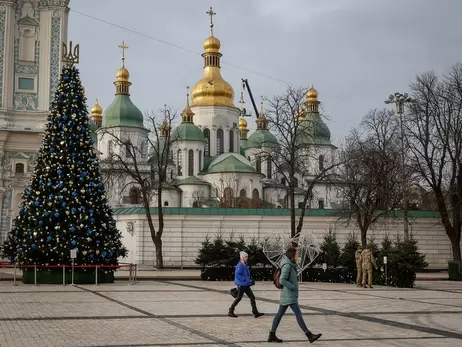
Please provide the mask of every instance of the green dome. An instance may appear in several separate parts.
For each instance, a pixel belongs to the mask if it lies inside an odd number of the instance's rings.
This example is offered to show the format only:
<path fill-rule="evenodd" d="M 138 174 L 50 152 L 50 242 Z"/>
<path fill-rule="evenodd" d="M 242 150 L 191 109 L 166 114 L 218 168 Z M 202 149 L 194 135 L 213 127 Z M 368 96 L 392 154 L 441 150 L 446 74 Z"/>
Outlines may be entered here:
<path fill-rule="evenodd" d="M 199 128 L 199 127 L 192 123 L 182 123 L 177 127 L 176 127 L 172 135 L 172 139 L 176 141 L 200 141 L 205 142 L 205 138 L 202 132 Z"/>
<path fill-rule="evenodd" d="M 299 128 L 301 133 L 296 140 L 297 144 L 302 145 L 331 145 L 331 135 L 330 131 L 328 127 L 324 122 L 318 112 L 314 112 L 307 114 L 307 119 L 300 123 Z"/>
<path fill-rule="evenodd" d="M 239 154 L 235 153 L 225 153 L 216 157 L 210 164 L 206 173 L 208 174 L 215 173 L 256 173 L 250 162 L 243 156 Z"/>
<path fill-rule="evenodd" d="M 143 114 L 133 103 L 128 95 L 124 94 L 117 94 L 114 100 L 108 107 L 105 111 L 103 117 L 102 127 L 106 128 L 117 127 L 131 127 L 144 128 L 143 124 L 144 120 Z"/>
<path fill-rule="evenodd" d="M 250 136 L 247 141 L 246 148 L 260 148 L 264 147 L 275 148 L 279 147 L 278 141 L 277 140 L 275 136 L 268 130 L 260 129 L 255 130 Z"/>

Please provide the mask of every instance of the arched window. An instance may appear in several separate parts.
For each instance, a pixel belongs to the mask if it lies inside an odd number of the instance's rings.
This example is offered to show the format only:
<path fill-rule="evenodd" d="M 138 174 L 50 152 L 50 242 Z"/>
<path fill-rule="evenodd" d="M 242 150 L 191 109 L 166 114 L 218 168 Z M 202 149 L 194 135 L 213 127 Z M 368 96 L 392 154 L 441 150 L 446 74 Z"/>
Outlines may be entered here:
<path fill-rule="evenodd" d="M 137 204 L 141 203 L 141 195 L 139 189 L 135 187 L 131 187 L 129 191 L 129 200 L 130 204 Z"/>
<path fill-rule="evenodd" d="M 18 174 L 23 174 L 25 171 L 25 167 L 23 163 L 16 163 L 15 168 L 15 173 Z"/>
<path fill-rule="evenodd" d="M 298 179 L 294 177 L 294 182 L 293 180 L 294 188 L 297 188 L 299 184 Z"/>
<path fill-rule="evenodd" d="M 178 176 L 182 176 L 182 152 L 180 148 L 177 152 L 177 174 Z"/>
<path fill-rule="evenodd" d="M 239 195 L 240 198 L 242 199 L 246 198 L 247 194 L 245 189 L 241 189 Z"/>
<path fill-rule="evenodd" d="M 224 134 L 222 129 L 218 129 L 217 132 L 216 146 L 217 150 L 217 155 L 224 153 Z"/>
<path fill-rule="evenodd" d="M 167 201 L 164 202 L 164 207 L 168 207 L 169 206 L 169 202 Z"/>
<path fill-rule="evenodd" d="M 172 169 L 170 172 L 170 179 L 173 179 L 174 177 L 174 172 Z"/>
<path fill-rule="evenodd" d="M 194 174 L 194 152 L 191 148 L 188 153 L 188 174 L 189 176 L 193 176 Z"/>
<path fill-rule="evenodd" d="M 281 183 L 282 185 L 286 185 L 286 178 L 282 177 L 284 178 L 281 178 Z"/>
<path fill-rule="evenodd" d="M 266 160 L 267 168 L 267 178 L 270 179 L 272 178 L 272 160 L 271 156 L 268 156 Z"/>
<path fill-rule="evenodd" d="M 35 36 L 32 30 L 30 29 L 25 29 L 20 37 L 20 54 L 19 59 L 22 61 L 26 61 L 31 62 L 35 61 Z"/>
<path fill-rule="evenodd" d="M 229 152 L 234 152 L 234 134 L 233 130 L 229 130 Z"/>
<path fill-rule="evenodd" d="M 131 156 L 135 153 L 132 154 L 132 145 L 130 141 L 129 141 L 125 143 L 125 157 L 128 159 L 133 157 Z"/>
<path fill-rule="evenodd" d="M 205 147 L 204 155 L 207 157 L 210 156 L 210 130 L 206 128 L 203 132 L 205 139 L 206 142 Z"/>
<path fill-rule="evenodd" d="M 198 208 L 199 206 L 197 201 L 194 201 L 192 205 L 193 208 Z"/>
<path fill-rule="evenodd" d="M 318 167 L 319 165 L 319 171 L 323 171 L 324 169 L 324 155 L 319 155 L 318 161 L 319 161 Z"/>
<path fill-rule="evenodd" d="M 199 154 L 199 171 L 203 170 L 202 169 L 202 152 L 200 149 Z"/>
<path fill-rule="evenodd" d="M 261 158 L 257 156 L 256 159 L 256 171 L 259 173 L 261 173 Z"/>
<path fill-rule="evenodd" d="M 251 206 L 253 208 L 258 208 L 260 207 L 260 203 L 259 192 L 257 189 L 253 189 L 252 193 L 252 197 Z"/>

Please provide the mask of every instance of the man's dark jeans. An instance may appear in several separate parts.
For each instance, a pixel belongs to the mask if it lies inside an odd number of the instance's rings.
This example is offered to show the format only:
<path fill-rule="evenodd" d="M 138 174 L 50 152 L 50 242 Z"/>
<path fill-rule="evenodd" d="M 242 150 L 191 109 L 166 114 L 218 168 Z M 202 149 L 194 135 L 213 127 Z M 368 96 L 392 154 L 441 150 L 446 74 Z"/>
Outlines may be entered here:
<path fill-rule="evenodd" d="M 245 293 L 248 297 L 249 297 L 253 314 L 258 313 L 255 297 L 252 290 L 250 286 L 239 286 L 238 289 L 238 294 L 236 298 L 232 304 L 230 308 L 230 311 L 234 311 L 235 308 L 242 299 Z"/>

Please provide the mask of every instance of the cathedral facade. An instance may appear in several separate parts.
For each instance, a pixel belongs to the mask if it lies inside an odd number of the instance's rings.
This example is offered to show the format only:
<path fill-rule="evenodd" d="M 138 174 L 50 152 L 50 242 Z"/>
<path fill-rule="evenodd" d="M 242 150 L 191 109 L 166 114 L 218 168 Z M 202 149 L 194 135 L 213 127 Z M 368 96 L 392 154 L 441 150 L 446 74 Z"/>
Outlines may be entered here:
<path fill-rule="evenodd" d="M 235 106 L 235 94 L 233 88 L 222 76 L 220 61 L 222 56 L 220 52 L 221 42 L 213 35 L 213 23 L 211 22 L 211 35 L 203 42 L 203 75 L 188 94 L 185 107 L 181 114 L 181 124 L 171 129 L 168 123 L 160 127 L 157 140 L 161 141 L 163 131 L 171 132 L 171 138 L 177 139 L 172 143 L 170 164 L 168 170 L 168 180 L 162 192 L 162 201 L 158 203 L 157 196 L 151 203 L 151 207 L 155 207 L 160 203 L 166 207 L 211 207 L 284 208 L 288 207 L 286 175 L 281 174 L 281 166 L 272 160 L 271 153 L 279 146 L 277 138 L 269 129 L 263 106 L 256 120 L 256 129 L 250 135 L 244 109 Z M 125 58 L 123 53 L 123 65 L 117 72 L 114 84 L 116 88 L 115 98 L 105 111 L 97 103 L 92 109 L 92 120 L 99 125 L 95 130 L 97 137 L 97 145 L 103 163 L 117 150 L 117 158 L 123 158 L 125 149 L 123 144 L 115 145 L 114 139 L 129 138 L 131 143 L 136 143 L 140 153 L 137 166 L 148 175 L 150 165 L 154 165 L 156 158 L 149 155 L 148 141 L 149 131 L 145 126 L 142 113 L 130 99 L 130 75 L 125 65 Z M 299 144 L 313 152 L 311 156 L 313 162 L 306 166 L 314 173 L 322 169 L 324 158 L 333 158 L 337 149 L 332 143 L 329 129 L 319 114 L 318 92 L 311 87 L 306 94 L 305 108 L 299 113 L 300 128 L 308 130 L 316 124 L 313 136 L 298 136 Z M 128 176 L 117 184 L 112 181 L 106 186 L 112 207 L 142 206 L 139 185 Z M 311 208 L 335 208 L 338 201 L 335 190 L 322 182 L 315 186 L 312 198 L 309 202 Z M 301 204 L 308 182 L 305 174 L 296 190 L 296 204 Z M 127 46 L 121 44 L 123 51 Z"/>
<path fill-rule="evenodd" d="M 0 0 L 0 7 L 0 245 L 9 230 L 13 217 L 16 213 L 24 189 L 28 184 L 35 166 L 37 149 L 40 145 L 50 103 L 58 84 L 61 67 L 61 52 L 62 42 L 67 42 L 69 0 Z"/>

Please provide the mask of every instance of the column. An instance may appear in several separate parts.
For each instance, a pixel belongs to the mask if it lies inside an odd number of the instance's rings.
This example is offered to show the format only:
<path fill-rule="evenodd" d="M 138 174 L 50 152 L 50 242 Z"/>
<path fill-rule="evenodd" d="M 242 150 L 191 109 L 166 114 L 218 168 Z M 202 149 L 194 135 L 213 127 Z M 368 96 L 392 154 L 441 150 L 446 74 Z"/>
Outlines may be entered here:
<path fill-rule="evenodd" d="M 16 2 L 12 0 L 0 1 L 0 57 L 3 59 L 0 62 L 0 95 L 1 107 L 12 109 L 13 107 L 13 97 L 14 89 L 13 91 L 14 79 L 14 44 L 16 24 L 16 18 L 15 14 L 17 6 Z"/>
<path fill-rule="evenodd" d="M 68 14 L 69 10 L 68 6 L 69 0 L 50 0 L 46 1 L 42 1 L 39 6 L 40 12 L 39 39 L 40 43 L 39 86 L 39 97 L 38 108 L 41 110 L 48 110 L 51 100 L 58 85 L 62 59 L 62 42 L 67 43 Z"/>
<path fill-rule="evenodd" d="M 228 153 L 230 148 L 229 144 L 229 126 L 225 126 L 227 127 L 223 127 L 223 147 L 225 147 L 221 150 L 223 150 L 223 153 Z"/>
<path fill-rule="evenodd" d="M 217 128 L 216 126 L 212 126 L 210 136 L 210 156 L 215 157 L 217 154 Z"/>

